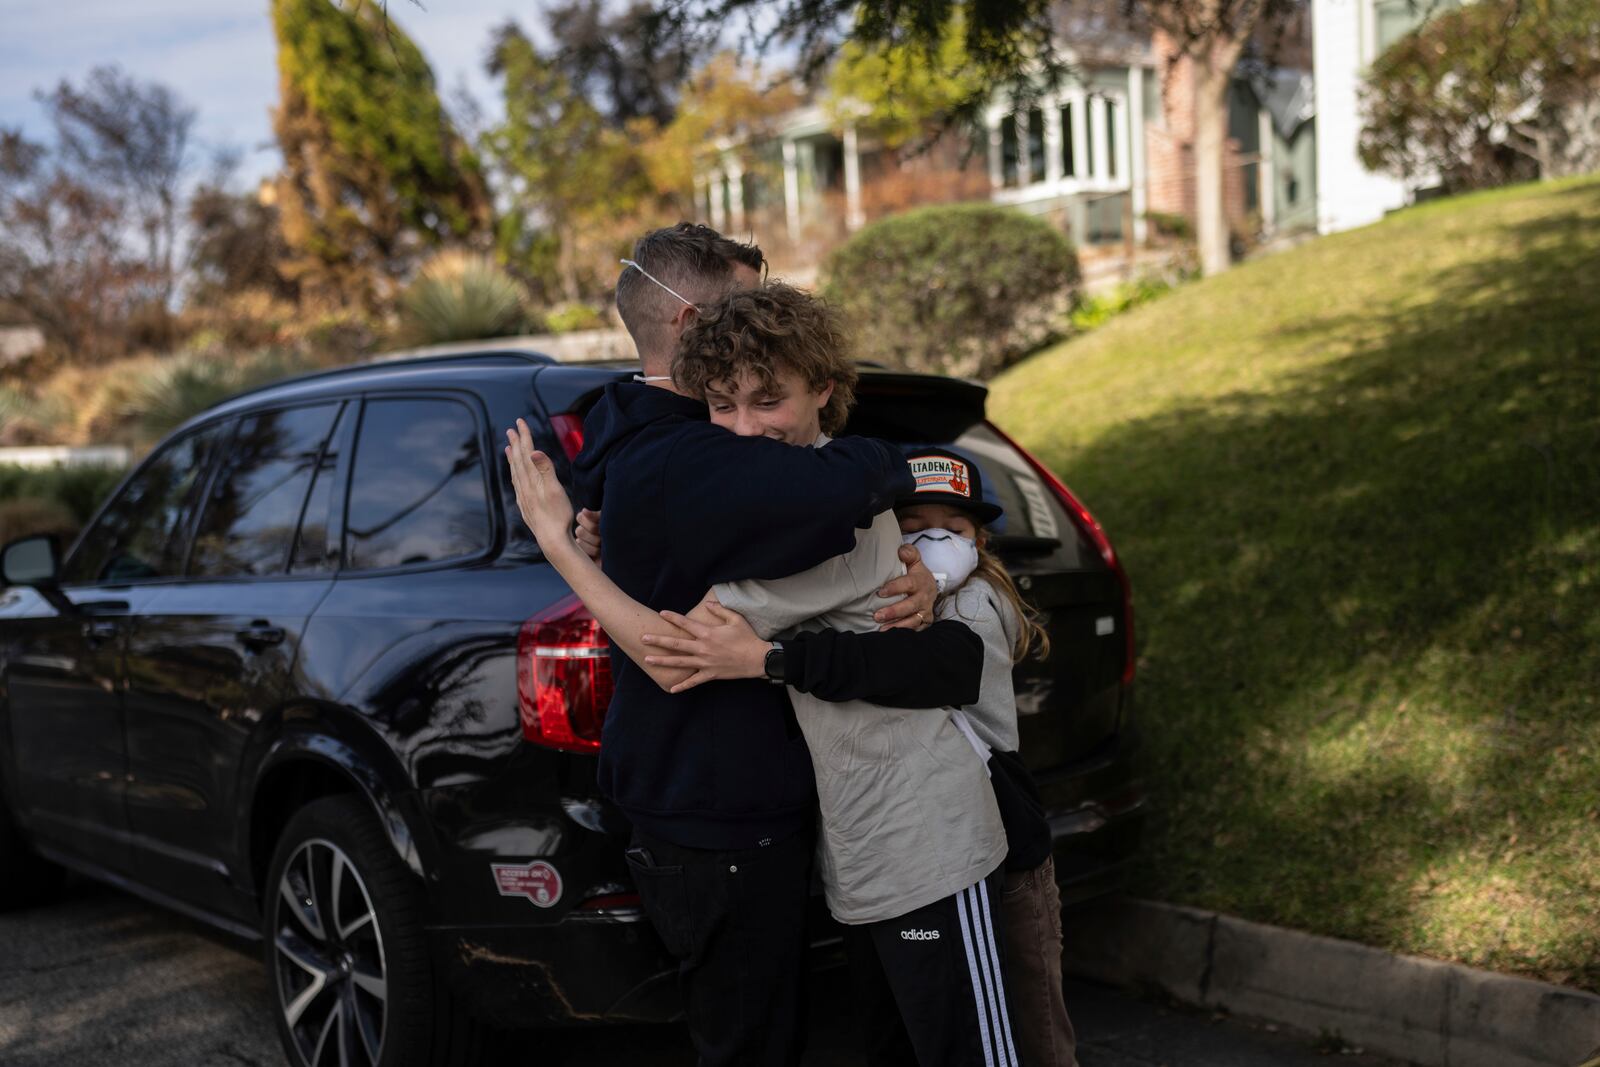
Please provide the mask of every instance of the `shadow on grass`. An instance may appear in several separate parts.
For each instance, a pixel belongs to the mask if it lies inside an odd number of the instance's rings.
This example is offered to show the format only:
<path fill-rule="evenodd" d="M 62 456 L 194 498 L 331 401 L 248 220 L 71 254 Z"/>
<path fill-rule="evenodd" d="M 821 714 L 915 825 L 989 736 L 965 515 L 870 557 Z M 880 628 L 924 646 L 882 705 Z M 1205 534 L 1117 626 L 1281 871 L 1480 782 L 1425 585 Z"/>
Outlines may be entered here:
<path fill-rule="evenodd" d="M 1573 841 L 1594 839 L 1600 723 L 1600 331 L 1600 185 L 1559 191 L 1561 216 L 1497 223 L 1495 247 L 1517 250 L 1422 277 L 1397 269 L 1392 299 L 1360 316 L 1311 318 L 1279 333 L 1286 344 L 1334 338 L 1352 354 L 1293 374 L 1271 393 L 1243 393 L 1121 424 L 1059 464 L 1112 531 L 1134 581 L 1141 628 L 1140 708 L 1149 741 L 1146 769 L 1163 809 L 1139 889 L 1268 921 L 1600 987 L 1600 939 L 1589 920 L 1600 869 Z M 1537 916 L 1499 922 L 1502 907 L 1545 909 Z"/>

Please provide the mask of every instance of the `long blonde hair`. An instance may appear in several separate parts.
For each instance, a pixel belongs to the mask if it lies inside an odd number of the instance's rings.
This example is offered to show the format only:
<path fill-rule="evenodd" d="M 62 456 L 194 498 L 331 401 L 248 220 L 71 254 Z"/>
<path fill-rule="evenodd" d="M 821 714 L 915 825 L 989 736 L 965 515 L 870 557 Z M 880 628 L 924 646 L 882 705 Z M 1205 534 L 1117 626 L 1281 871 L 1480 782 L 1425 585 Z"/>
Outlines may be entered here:
<path fill-rule="evenodd" d="M 1041 622 L 1039 613 L 1023 599 L 1014 581 L 998 557 L 986 547 L 987 536 L 981 531 L 977 541 L 978 563 L 968 580 L 975 577 L 985 579 L 1013 609 L 1020 623 L 1012 651 L 1012 663 L 1020 662 L 1035 651 L 1039 659 L 1048 658 L 1050 651 L 1050 639 Z M 953 595 L 956 590 L 952 589 L 943 596 Z"/>

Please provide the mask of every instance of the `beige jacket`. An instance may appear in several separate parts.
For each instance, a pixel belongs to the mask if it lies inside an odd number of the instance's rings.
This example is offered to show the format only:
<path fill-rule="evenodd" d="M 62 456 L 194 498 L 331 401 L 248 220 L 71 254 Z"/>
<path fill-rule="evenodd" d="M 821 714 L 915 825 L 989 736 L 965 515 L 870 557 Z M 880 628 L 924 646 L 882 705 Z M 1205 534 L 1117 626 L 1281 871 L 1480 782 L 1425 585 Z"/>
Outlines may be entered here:
<path fill-rule="evenodd" d="M 820 807 L 819 864 L 829 910 L 841 923 L 860 924 L 896 917 L 961 891 L 991 873 L 1006 857 L 1006 840 L 983 759 L 945 713 L 929 709 L 893 709 L 857 701 L 831 703 L 790 689 L 791 700 L 812 756 Z M 893 511 L 885 511 L 865 530 L 858 530 L 855 550 L 783 580 L 720 583 L 714 590 L 721 603 L 745 616 L 759 635 L 773 640 L 800 630 L 832 629 L 867 632 L 877 629 L 871 613 L 883 603 L 875 594 L 883 583 L 905 572 L 896 555 L 901 539 Z"/>

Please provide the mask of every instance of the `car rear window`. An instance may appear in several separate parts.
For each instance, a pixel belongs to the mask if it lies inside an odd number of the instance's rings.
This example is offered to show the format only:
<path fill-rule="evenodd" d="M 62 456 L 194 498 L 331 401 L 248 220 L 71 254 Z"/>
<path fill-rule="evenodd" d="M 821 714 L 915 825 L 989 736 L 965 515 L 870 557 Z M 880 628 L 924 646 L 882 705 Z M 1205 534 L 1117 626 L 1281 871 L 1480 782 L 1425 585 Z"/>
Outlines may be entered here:
<path fill-rule="evenodd" d="M 1085 541 L 1065 509 L 1017 450 L 987 426 L 980 423 L 945 445 L 970 457 L 979 467 L 987 495 L 1003 508 L 1004 516 L 991 526 L 992 546 L 1002 557 L 1026 556 L 1051 569 L 1075 569 L 1101 566 L 1097 552 Z"/>

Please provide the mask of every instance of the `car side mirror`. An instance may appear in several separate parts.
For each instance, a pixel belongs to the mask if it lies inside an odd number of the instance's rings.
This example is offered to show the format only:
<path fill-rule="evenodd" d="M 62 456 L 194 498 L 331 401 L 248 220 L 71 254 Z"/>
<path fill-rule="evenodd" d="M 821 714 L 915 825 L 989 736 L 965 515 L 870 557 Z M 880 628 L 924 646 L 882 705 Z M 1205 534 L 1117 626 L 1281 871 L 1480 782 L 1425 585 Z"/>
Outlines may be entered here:
<path fill-rule="evenodd" d="M 54 587 L 58 581 L 59 562 L 56 538 L 46 535 L 35 535 L 10 542 L 0 549 L 0 582 L 7 585 L 42 587 Z"/>

